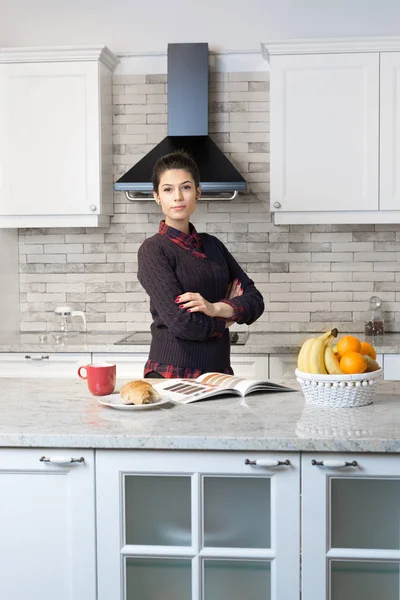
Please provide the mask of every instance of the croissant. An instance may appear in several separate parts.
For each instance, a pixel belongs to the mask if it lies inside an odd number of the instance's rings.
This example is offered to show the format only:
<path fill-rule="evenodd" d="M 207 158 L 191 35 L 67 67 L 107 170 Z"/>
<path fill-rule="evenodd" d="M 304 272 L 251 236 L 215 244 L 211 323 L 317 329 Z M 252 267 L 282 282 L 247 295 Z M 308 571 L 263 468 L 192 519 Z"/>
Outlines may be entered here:
<path fill-rule="evenodd" d="M 155 390 L 151 384 L 142 380 L 134 380 L 121 387 L 120 392 L 121 399 L 124 404 L 147 404 L 157 402 L 160 398 L 159 393 Z"/>

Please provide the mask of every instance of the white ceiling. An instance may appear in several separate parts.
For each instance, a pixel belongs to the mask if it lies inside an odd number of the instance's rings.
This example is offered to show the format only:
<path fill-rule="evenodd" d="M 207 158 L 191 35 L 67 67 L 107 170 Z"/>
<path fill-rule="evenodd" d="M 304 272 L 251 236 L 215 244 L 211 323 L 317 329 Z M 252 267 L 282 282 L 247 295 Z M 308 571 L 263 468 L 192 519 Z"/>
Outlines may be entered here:
<path fill-rule="evenodd" d="M 150 0 L 146 2 L 139 0 L 0 0 L 0 46 L 30 46 L 106 44 L 115 52 L 165 52 L 167 42 L 208 42 L 211 50 L 259 50 L 260 42 L 288 38 L 400 35 L 400 0 Z"/>

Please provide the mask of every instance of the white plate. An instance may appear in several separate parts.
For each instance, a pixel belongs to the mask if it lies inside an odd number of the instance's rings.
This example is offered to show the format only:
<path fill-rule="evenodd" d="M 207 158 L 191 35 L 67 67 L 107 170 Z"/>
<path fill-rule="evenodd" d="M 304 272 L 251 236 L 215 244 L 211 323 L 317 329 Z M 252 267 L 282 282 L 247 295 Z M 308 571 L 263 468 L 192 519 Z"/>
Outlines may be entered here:
<path fill-rule="evenodd" d="M 157 402 L 147 404 L 133 405 L 128 405 L 123 403 L 121 398 L 119 394 L 110 394 L 112 395 L 104 396 L 98 399 L 99 404 L 115 409 L 119 410 L 130 411 L 137 411 L 148 410 L 159 407 L 171 401 L 167 397 L 162 398 Z"/>

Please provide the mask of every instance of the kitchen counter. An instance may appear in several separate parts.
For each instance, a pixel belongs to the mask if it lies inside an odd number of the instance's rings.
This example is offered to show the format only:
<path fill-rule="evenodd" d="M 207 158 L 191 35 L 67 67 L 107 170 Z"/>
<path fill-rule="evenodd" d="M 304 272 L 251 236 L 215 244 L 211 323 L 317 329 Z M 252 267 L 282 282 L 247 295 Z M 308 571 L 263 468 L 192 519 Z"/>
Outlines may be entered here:
<path fill-rule="evenodd" d="M 123 332 L 117 333 L 96 333 L 80 334 L 70 339 L 67 344 L 56 343 L 50 334 L 46 342 L 40 343 L 38 333 L 8 334 L 0 334 L 0 352 L 43 352 L 72 353 L 89 352 L 148 353 L 149 345 L 115 345 L 115 342 L 124 336 Z M 245 345 L 232 345 L 231 349 L 234 354 L 296 354 L 304 340 L 318 334 L 304 333 L 250 333 L 249 339 Z M 400 354 L 400 333 L 389 333 L 382 336 L 371 338 L 373 344 L 378 354 Z M 355 333 L 360 337 L 364 340 L 364 335 Z"/>
<path fill-rule="evenodd" d="M 400 453 L 400 382 L 381 381 L 375 403 L 362 408 L 342 409 L 327 409 L 306 405 L 300 392 L 265 394 L 253 394 L 244 399 L 237 397 L 227 397 L 189 404 L 185 406 L 172 404 L 146 411 L 119 411 L 99 405 L 97 399 L 89 394 L 85 382 L 78 380 L 22 379 L 1 379 L 0 412 L 0 447 L 20 447 L 149 449 L 288 451 L 371 452 Z"/>

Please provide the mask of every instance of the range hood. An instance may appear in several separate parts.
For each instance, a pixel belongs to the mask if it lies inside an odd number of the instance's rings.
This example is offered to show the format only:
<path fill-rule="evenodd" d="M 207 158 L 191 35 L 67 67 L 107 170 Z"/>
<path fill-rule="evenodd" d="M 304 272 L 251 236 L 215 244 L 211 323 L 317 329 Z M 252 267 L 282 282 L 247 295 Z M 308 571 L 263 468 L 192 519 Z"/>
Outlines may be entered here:
<path fill-rule="evenodd" d="M 135 200 L 152 193 L 153 187 L 151 181 L 153 166 L 160 157 L 176 150 L 184 150 L 194 158 L 199 168 L 201 189 L 203 193 L 220 194 L 225 192 L 233 194 L 229 199 L 235 197 L 238 191 L 247 191 L 247 182 L 208 135 L 208 43 L 180 43 L 178 44 L 168 44 L 168 135 L 113 185 L 115 190 L 125 192 L 129 200 Z"/>

